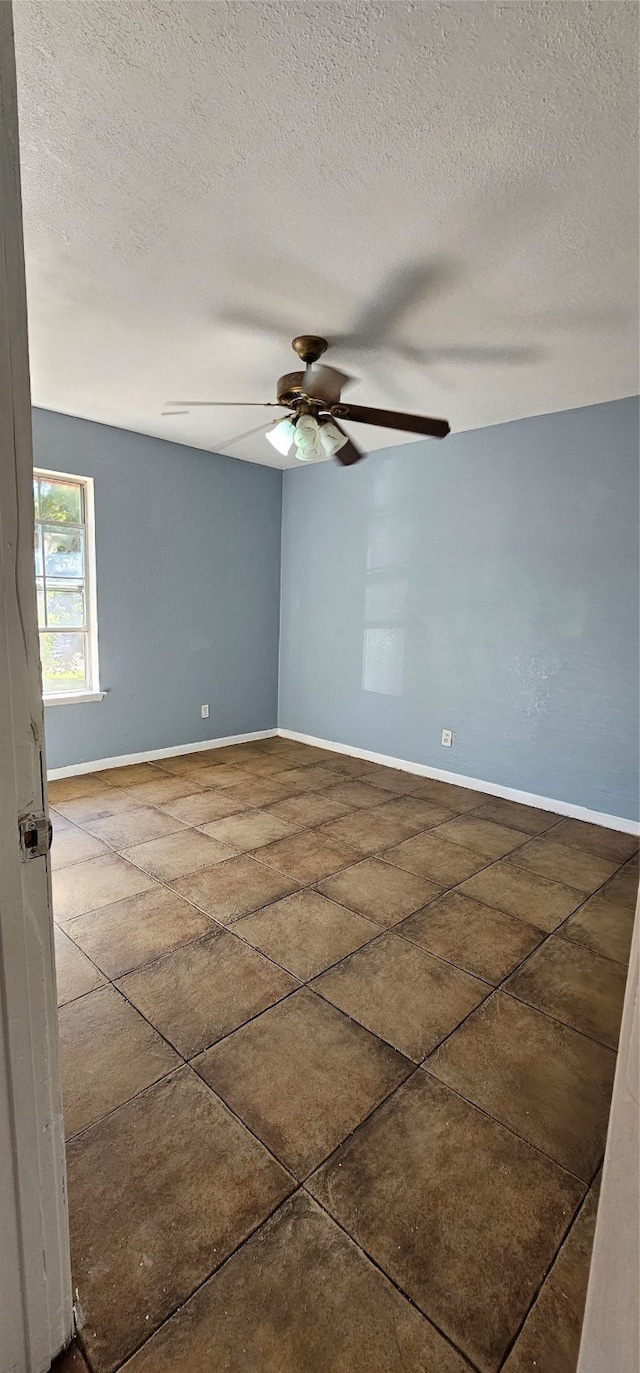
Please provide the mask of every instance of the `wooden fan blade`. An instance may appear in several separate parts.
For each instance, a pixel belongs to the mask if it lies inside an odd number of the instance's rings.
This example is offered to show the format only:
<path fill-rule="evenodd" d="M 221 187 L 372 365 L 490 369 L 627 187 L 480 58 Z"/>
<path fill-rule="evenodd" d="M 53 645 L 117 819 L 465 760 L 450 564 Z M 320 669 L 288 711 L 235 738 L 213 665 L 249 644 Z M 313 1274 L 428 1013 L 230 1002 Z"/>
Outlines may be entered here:
<path fill-rule="evenodd" d="M 340 424 L 332 417 L 331 421 L 337 430 L 347 438 L 347 442 L 335 455 L 335 460 L 341 464 L 347 466 L 352 465 L 359 461 L 366 456 L 353 442 L 348 436 Z"/>
<path fill-rule="evenodd" d="M 216 451 L 222 451 L 257 433 L 265 432 L 280 422 L 279 419 L 274 419 L 249 430 L 233 436 L 231 438 L 220 443 Z"/>
<path fill-rule="evenodd" d="M 440 439 L 446 437 L 450 431 L 450 425 L 446 420 L 419 416 L 371 407 L 347 404 L 338 406 L 340 418 L 377 426 L 417 433 Z"/>
<path fill-rule="evenodd" d="M 318 363 L 307 366 L 303 380 L 304 393 L 311 398 L 327 404 L 336 404 L 340 399 L 342 389 L 352 380 L 349 375 L 333 367 Z"/>
<path fill-rule="evenodd" d="M 242 407 L 246 408 L 251 407 L 267 407 L 275 406 L 279 408 L 284 408 L 276 402 L 230 402 L 214 401 L 210 402 L 198 401 L 169 401 L 164 404 L 172 406 L 186 406 L 192 408 L 196 407 L 229 406 L 237 408 Z"/>

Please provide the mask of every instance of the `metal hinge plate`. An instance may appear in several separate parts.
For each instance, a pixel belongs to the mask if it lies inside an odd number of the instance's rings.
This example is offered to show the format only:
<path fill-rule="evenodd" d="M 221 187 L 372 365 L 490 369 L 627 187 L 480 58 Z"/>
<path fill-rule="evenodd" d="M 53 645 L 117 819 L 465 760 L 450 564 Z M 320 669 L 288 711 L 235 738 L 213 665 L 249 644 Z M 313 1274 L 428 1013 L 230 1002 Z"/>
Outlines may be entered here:
<path fill-rule="evenodd" d="M 45 813 L 30 815 L 19 821 L 19 831 L 21 855 L 23 861 L 48 854 L 51 846 L 53 832 L 51 823 Z"/>

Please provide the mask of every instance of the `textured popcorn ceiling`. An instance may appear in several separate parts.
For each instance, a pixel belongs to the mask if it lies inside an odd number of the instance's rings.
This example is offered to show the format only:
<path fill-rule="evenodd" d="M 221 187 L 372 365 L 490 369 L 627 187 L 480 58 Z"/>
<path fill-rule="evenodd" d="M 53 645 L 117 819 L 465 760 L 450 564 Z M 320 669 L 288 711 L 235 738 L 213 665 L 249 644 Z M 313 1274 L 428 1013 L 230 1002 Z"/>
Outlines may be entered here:
<path fill-rule="evenodd" d="M 417 298 L 379 349 L 327 357 L 360 377 L 351 399 L 447 416 L 458 430 L 625 396 L 637 391 L 637 84 L 638 6 L 634 3 L 251 3 L 15 2 L 33 396 L 40 406 L 223 452 L 229 438 L 275 413 L 251 409 L 203 411 L 167 420 L 159 415 L 167 398 L 274 399 L 275 377 L 297 365 L 288 345 L 294 330 L 338 334 L 350 328 L 397 269 L 447 255 L 450 277 L 427 299 Z M 425 346 L 516 345 L 534 350 L 526 363 L 410 362 L 397 351 L 400 343 Z M 227 448 L 238 457 L 284 465 L 263 436 Z M 355 426 L 352 435 L 369 448 L 399 442 L 399 435 Z M 275 320 L 273 335 L 228 320 L 244 310 Z"/>

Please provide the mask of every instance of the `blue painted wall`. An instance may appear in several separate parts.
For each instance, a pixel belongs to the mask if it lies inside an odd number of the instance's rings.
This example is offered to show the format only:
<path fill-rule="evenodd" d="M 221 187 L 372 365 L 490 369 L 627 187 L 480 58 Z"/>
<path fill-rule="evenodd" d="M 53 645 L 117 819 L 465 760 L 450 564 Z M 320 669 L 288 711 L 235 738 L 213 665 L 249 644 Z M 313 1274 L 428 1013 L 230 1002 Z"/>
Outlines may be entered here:
<path fill-rule="evenodd" d="M 36 408 L 33 414 L 34 463 L 37 467 L 94 477 L 95 489 L 100 686 L 108 692 L 103 702 L 47 707 L 45 713 L 48 768 L 276 727 L 277 715 L 281 505 L 281 473 L 271 469 Z M 200 719 L 201 703 L 210 703 L 210 719 Z"/>
<path fill-rule="evenodd" d="M 632 398 L 452 436 L 442 443 L 422 442 L 379 452 L 351 470 L 329 463 L 286 472 L 284 481 L 279 723 L 284 727 L 629 818 L 638 817 L 638 401 Z M 454 729 L 453 748 L 440 746 L 441 727 Z"/>

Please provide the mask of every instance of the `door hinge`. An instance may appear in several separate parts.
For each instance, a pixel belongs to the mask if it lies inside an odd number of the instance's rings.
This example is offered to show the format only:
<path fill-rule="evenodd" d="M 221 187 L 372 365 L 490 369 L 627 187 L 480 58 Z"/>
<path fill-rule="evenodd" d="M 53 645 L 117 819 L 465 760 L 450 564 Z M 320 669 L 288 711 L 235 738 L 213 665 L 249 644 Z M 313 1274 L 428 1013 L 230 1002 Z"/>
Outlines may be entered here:
<path fill-rule="evenodd" d="M 19 821 L 19 832 L 21 855 L 22 861 L 47 855 L 50 849 L 53 835 L 52 825 L 45 813 L 30 815 Z"/>

